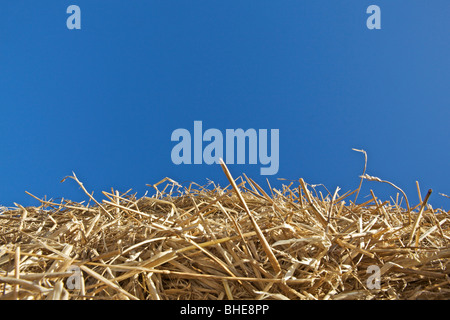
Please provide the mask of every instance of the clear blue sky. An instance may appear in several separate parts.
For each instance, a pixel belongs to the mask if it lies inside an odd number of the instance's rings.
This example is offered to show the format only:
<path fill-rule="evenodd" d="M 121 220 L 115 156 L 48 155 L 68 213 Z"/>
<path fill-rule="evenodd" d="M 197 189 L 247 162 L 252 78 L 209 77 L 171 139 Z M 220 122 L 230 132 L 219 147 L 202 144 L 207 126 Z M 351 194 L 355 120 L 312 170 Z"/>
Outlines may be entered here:
<path fill-rule="evenodd" d="M 367 150 L 369 158 L 367 173 L 391 181 L 406 191 L 412 206 L 418 202 L 415 180 L 420 182 L 423 196 L 432 187 L 431 205 L 449 210 L 450 200 L 437 193 L 450 194 L 449 171 L 450 147 L 450 1 L 396 0 L 251 1 L 223 0 L 160 1 L 90 0 L 53 1 L 10 0 L 0 3 L 0 204 L 6 206 L 40 204 L 23 191 L 28 191 L 40 197 L 88 200 L 72 179 L 60 184 L 61 179 L 74 171 L 90 192 L 101 199 L 101 191 L 113 188 L 125 191 L 131 188 L 143 196 L 147 186 L 167 176 L 180 182 L 193 181 L 204 185 L 209 178 L 224 186 L 227 182 L 219 165 L 174 165 L 171 160 L 171 133 L 179 127 L 192 131 L 195 119 L 202 121 L 204 129 L 280 129 L 280 168 L 275 176 L 259 176 L 260 165 L 228 165 L 236 178 L 243 172 L 262 184 L 267 177 L 273 185 L 280 185 L 276 178 L 297 179 L 301 177 L 311 184 L 323 183 L 332 192 L 339 185 L 343 192 L 357 188 L 364 161 L 363 154 L 350 150 L 354 148 Z M 396 189 L 373 182 L 365 182 L 360 197 L 361 202 L 371 189 L 383 200 L 396 195 Z M 381 30 L 368 30 L 366 9 L 371 3 L 381 7 Z M 81 8 L 81 30 L 68 30 L 66 9 L 73 3 Z"/>

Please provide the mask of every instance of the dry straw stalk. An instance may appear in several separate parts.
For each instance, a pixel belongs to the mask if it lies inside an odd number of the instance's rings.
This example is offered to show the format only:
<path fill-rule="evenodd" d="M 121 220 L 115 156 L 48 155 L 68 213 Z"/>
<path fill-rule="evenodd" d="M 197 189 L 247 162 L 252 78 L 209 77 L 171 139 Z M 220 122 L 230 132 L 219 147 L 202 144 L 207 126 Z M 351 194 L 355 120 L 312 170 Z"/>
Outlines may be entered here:
<path fill-rule="evenodd" d="M 181 299 L 405 299 L 450 299 L 449 267 L 450 213 L 427 205 L 430 193 L 416 206 L 401 209 L 398 204 L 379 200 L 371 190 L 371 200 L 356 204 L 362 180 L 386 181 L 363 174 L 358 189 L 339 196 L 339 189 L 325 197 L 302 179 L 279 190 L 270 188 L 271 197 L 254 181 L 246 176 L 234 179 L 223 161 L 222 168 L 231 184 L 224 188 L 214 185 L 200 186 L 193 183 L 184 187 L 168 178 L 152 186 L 155 190 L 155 196 L 137 198 L 135 194 L 119 193 L 116 189 L 102 194 L 107 198 L 98 202 L 85 188 L 75 175 L 70 178 L 76 181 L 94 204 L 90 205 L 65 200 L 59 203 L 37 198 L 41 206 L 4 209 L 0 216 L 0 299 L 147 299 L 158 300 Z M 373 282 L 369 270 L 374 267 L 379 269 L 379 282 Z M 347 200 L 356 193 L 354 202 Z"/>

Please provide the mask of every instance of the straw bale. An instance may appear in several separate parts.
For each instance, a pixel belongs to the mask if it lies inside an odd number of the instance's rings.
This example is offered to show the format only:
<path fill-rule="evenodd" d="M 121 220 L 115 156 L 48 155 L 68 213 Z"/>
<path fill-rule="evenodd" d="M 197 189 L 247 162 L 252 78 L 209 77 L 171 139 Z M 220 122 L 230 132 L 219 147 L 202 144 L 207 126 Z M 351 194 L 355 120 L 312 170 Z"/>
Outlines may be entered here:
<path fill-rule="evenodd" d="M 90 195 L 75 175 L 69 177 L 82 186 L 89 199 L 88 204 L 65 200 L 58 202 L 39 199 L 41 205 L 34 207 L 1 208 L 0 217 L 0 299 L 62 299 L 79 300 L 102 299 L 156 300 L 245 299 L 339 299 L 450 299 L 450 245 L 450 213 L 427 204 L 431 190 L 419 204 L 402 209 L 398 202 L 381 201 L 372 193 L 372 198 L 361 204 L 356 203 L 360 189 L 340 195 L 339 191 L 320 193 L 319 186 L 309 185 L 302 179 L 266 193 L 262 187 L 246 176 L 233 179 L 226 166 L 221 164 L 231 184 L 223 188 L 212 183 L 205 186 L 194 184 L 183 186 L 168 178 L 150 187 L 155 190 L 155 195 L 138 198 L 129 192 L 103 192 L 104 199 L 99 201 Z M 360 180 L 387 182 L 364 174 Z"/>

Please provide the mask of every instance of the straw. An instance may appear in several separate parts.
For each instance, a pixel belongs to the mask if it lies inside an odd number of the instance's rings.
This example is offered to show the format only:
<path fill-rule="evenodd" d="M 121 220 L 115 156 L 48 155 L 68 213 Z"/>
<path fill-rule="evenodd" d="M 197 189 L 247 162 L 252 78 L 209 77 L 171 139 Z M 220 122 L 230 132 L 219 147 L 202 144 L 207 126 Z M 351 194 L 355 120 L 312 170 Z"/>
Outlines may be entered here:
<path fill-rule="evenodd" d="M 71 177 L 86 195 L 88 203 L 63 200 L 59 203 L 27 193 L 38 202 L 38 206 L 3 208 L 0 215 L 0 299 L 55 300 L 125 300 L 215 300 L 219 299 L 242 300 L 306 299 L 310 300 L 387 299 L 450 299 L 450 213 L 442 209 L 435 209 L 429 204 L 431 189 L 422 201 L 418 182 L 416 182 L 420 202 L 411 206 L 404 192 L 392 183 L 367 175 L 366 166 L 356 189 L 340 194 L 340 188 L 321 194 L 318 186 L 309 184 L 302 178 L 276 189 L 269 184 L 264 188 L 245 175 L 235 179 L 223 161 L 221 167 L 230 184 L 223 188 L 211 182 L 203 186 L 192 182 L 186 186 L 168 178 L 147 186 L 155 194 L 138 197 L 129 191 L 112 190 L 101 194 L 105 199 L 95 199 L 75 174 Z M 402 200 L 393 195 L 393 201 L 379 199 L 372 189 L 360 203 L 355 202 L 363 197 L 361 183 L 365 180 L 392 184 L 403 196 L 407 209 L 401 209 Z M 355 199 L 346 203 L 352 194 Z"/>

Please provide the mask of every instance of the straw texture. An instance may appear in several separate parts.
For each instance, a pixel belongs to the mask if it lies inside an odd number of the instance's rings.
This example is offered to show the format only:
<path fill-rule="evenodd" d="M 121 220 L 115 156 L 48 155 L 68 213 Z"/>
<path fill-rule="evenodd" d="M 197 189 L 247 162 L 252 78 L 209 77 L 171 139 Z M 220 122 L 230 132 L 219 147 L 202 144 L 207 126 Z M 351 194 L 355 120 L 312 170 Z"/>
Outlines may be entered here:
<path fill-rule="evenodd" d="M 0 215 L 0 299 L 71 299 L 75 300 L 106 299 L 158 300 L 179 299 L 197 300 L 208 299 L 450 299 L 449 265 L 450 251 L 450 229 L 449 212 L 433 208 L 427 203 L 431 190 L 421 203 L 403 210 L 398 203 L 382 202 L 373 195 L 358 206 L 355 202 L 361 188 L 340 196 L 338 188 L 334 193 L 322 192 L 302 179 L 283 186 L 280 190 L 270 189 L 270 197 L 261 187 L 245 175 L 234 180 L 223 162 L 222 167 L 231 184 L 223 188 L 212 183 L 206 186 L 194 184 L 183 186 L 167 178 L 149 187 L 156 192 L 153 196 L 137 198 L 128 192 L 103 192 L 104 200 L 94 200 L 75 175 L 69 177 L 82 186 L 90 201 L 87 205 L 64 200 L 58 203 L 37 198 L 42 205 L 35 207 L 4 208 Z M 366 175 L 365 171 L 360 180 L 386 181 Z"/>

